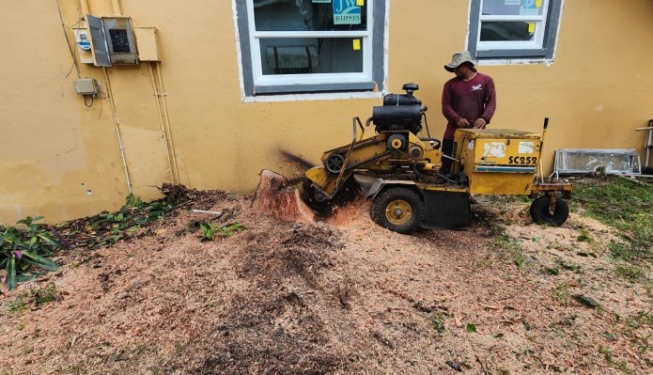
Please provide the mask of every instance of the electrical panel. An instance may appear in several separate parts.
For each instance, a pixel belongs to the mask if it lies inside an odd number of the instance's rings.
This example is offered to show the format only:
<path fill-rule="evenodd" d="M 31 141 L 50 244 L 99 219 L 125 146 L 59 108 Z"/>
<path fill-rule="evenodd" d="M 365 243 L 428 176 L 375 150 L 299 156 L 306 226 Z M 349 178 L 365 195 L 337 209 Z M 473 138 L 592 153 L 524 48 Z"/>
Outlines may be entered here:
<path fill-rule="evenodd" d="M 136 48 L 131 18 L 127 17 L 104 17 L 100 18 L 89 15 L 86 15 L 91 36 L 91 47 L 95 65 L 105 67 L 110 67 L 114 65 L 133 65 L 138 64 Z"/>

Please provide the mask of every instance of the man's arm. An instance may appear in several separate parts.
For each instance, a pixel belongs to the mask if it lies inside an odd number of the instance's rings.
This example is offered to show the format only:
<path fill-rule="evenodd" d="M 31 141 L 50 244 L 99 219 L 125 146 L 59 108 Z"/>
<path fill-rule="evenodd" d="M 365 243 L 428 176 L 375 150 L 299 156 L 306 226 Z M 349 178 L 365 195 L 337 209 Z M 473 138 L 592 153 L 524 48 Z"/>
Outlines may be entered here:
<path fill-rule="evenodd" d="M 496 92 L 494 82 L 491 77 L 487 76 L 485 87 L 484 98 L 484 111 L 481 117 L 489 124 L 495 112 L 496 108 Z"/>
<path fill-rule="evenodd" d="M 464 120 L 460 115 L 458 115 L 452 107 L 452 99 L 451 86 L 450 81 L 445 84 L 443 89 L 442 98 L 442 112 L 445 118 L 451 123 L 458 125 Z"/>

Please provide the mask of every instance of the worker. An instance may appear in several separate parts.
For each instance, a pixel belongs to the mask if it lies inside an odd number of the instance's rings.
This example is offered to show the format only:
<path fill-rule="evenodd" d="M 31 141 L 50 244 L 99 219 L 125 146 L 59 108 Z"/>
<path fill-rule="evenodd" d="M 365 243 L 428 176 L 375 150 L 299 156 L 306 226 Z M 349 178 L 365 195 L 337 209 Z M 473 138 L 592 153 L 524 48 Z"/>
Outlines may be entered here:
<path fill-rule="evenodd" d="M 442 112 L 448 122 L 443 136 L 442 151 L 444 155 L 452 156 L 455 130 L 459 128 L 470 128 L 483 129 L 490 123 L 496 108 L 496 93 L 493 79 L 489 76 L 478 72 L 468 51 L 462 51 L 454 54 L 451 62 L 443 67 L 448 71 L 455 73 L 456 76 L 445 83 L 442 96 Z M 443 157 L 441 172 L 443 174 L 451 173 L 451 160 Z"/>

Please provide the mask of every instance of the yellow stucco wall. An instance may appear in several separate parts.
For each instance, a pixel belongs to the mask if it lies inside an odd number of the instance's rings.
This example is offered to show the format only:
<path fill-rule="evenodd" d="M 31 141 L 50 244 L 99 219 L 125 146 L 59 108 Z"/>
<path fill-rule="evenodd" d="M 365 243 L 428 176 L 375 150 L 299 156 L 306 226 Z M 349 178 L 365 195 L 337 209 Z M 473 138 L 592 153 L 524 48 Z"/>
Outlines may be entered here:
<path fill-rule="evenodd" d="M 119 208 L 129 191 L 116 131 L 120 129 L 129 176 L 135 194 L 149 200 L 158 197 L 157 185 L 172 181 L 168 151 L 151 76 L 150 64 L 106 69 L 80 64 L 81 76 L 97 78 L 103 91 L 89 109 L 73 89 L 75 70 L 64 80 L 72 64 L 55 2 L 14 1 L 1 4 L 5 17 L 0 48 L 5 57 L 0 63 L 0 129 L 3 141 L 0 150 L 0 224 L 9 225 L 27 215 L 44 215 L 50 223 Z M 352 116 L 368 117 L 379 99 L 251 103 L 242 103 L 232 5 L 232 0 L 196 1 L 121 0 L 122 14 L 131 16 L 136 26 L 157 26 L 163 83 L 180 182 L 192 188 L 253 191 L 261 169 L 269 168 L 291 176 L 301 172 L 281 157 L 280 148 L 318 163 L 322 151 L 349 142 Z M 480 71 L 494 76 L 498 92 L 498 109 L 491 127 L 540 130 L 544 116 L 551 117 L 545 152 L 551 170 L 554 148 L 637 148 L 643 155 L 644 134 L 633 131 L 653 116 L 653 76 L 650 71 L 653 9 L 651 0 L 565 0 L 554 64 L 542 65 L 480 66 Z M 465 47 L 469 2 L 462 0 L 390 0 L 388 91 L 399 92 L 404 81 L 420 83 L 419 97 L 430 109 L 431 132 L 441 136 L 445 122 L 439 111 L 441 87 L 450 76 L 442 67 L 455 51 Z M 60 0 L 69 38 L 73 38 L 71 26 L 77 22 L 78 0 Z M 114 15 L 114 0 L 89 0 L 91 15 Z M 114 116 L 108 90 L 110 84 L 116 111 Z"/>

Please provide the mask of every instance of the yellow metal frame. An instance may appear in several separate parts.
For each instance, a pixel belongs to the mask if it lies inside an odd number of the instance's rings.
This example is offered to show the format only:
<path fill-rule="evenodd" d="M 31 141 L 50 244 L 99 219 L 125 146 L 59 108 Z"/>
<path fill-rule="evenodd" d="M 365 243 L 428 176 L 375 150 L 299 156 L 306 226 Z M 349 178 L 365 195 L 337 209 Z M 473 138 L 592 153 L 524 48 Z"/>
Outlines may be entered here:
<path fill-rule="evenodd" d="M 454 157 L 459 160 L 458 171 L 462 170 L 468 178 L 470 194 L 503 195 L 531 195 L 535 180 L 542 141 L 540 134 L 508 129 L 458 129 L 455 134 L 455 148 Z"/>
<path fill-rule="evenodd" d="M 383 132 L 367 139 L 363 139 L 365 132 L 365 128 L 369 127 L 369 120 L 365 127 L 357 116 L 353 120 L 353 135 L 351 144 L 324 152 L 321 159 L 322 165 L 325 165 L 330 156 L 337 154 L 343 156 L 344 160 L 343 166 L 337 175 L 329 172 L 322 166 L 312 168 L 305 173 L 306 177 L 329 198 L 333 197 L 341 187 L 342 183 L 348 179 L 355 170 L 367 170 L 371 169 L 381 172 L 389 172 L 402 167 L 415 167 L 420 171 L 438 171 L 441 167 L 442 152 L 433 148 L 429 143 L 421 140 L 415 135 L 409 131 L 393 132 Z M 401 148 L 395 141 L 389 141 L 390 135 L 403 134 L 405 144 Z M 411 157 L 408 152 L 412 148 L 417 148 L 419 157 Z M 387 147 L 389 142 L 392 147 Z M 356 129 L 360 128 L 360 134 Z"/>
<path fill-rule="evenodd" d="M 534 198 L 543 193 L 562 192 L 564 198 L 570 198 L 572 187 L 567 183 L 545 183 L 536 181 L 537 172 L 542 144 L 541 134 L 509 129 L 458 129 L 455 134 L 454 158 L 460 162 L 454 164 L 454 173 L 463 172 L 468 177 L 467 186 L 459 186 L 452 184 L 439 184 L 415 181 L 415 185 L 421 190 L 454 192 L 484 195 L 522 195 Z M 327 151 L 322 155 L 322 165 L 334 154 L 341 155 L 344 159 L 343 166 L 337 174 L 331 173 L 321 166 L 310 169 L 304 175 L 329 198 L 333 198 L 343 184 L 354 172 L 369 170 L 380 173 L 379 178 L 385 173 L 389 173 L 389 181 L 397 179 L 391 176 L 396 170 L 438 172 L 441 167 L 442 152 L 408 131 L 396 132 L 384 132 L 363 140 L 365 128 L 358 118 L 354 118 L 352 144 Z M 422 157 L 412 158 L 407 151 L 412 147 L 420 147 L 416 154 Z M 389 138 L 397 133 L 405 136 L 400 140 Z M 362 131 L 358 135 L 357 126 Z"/>

